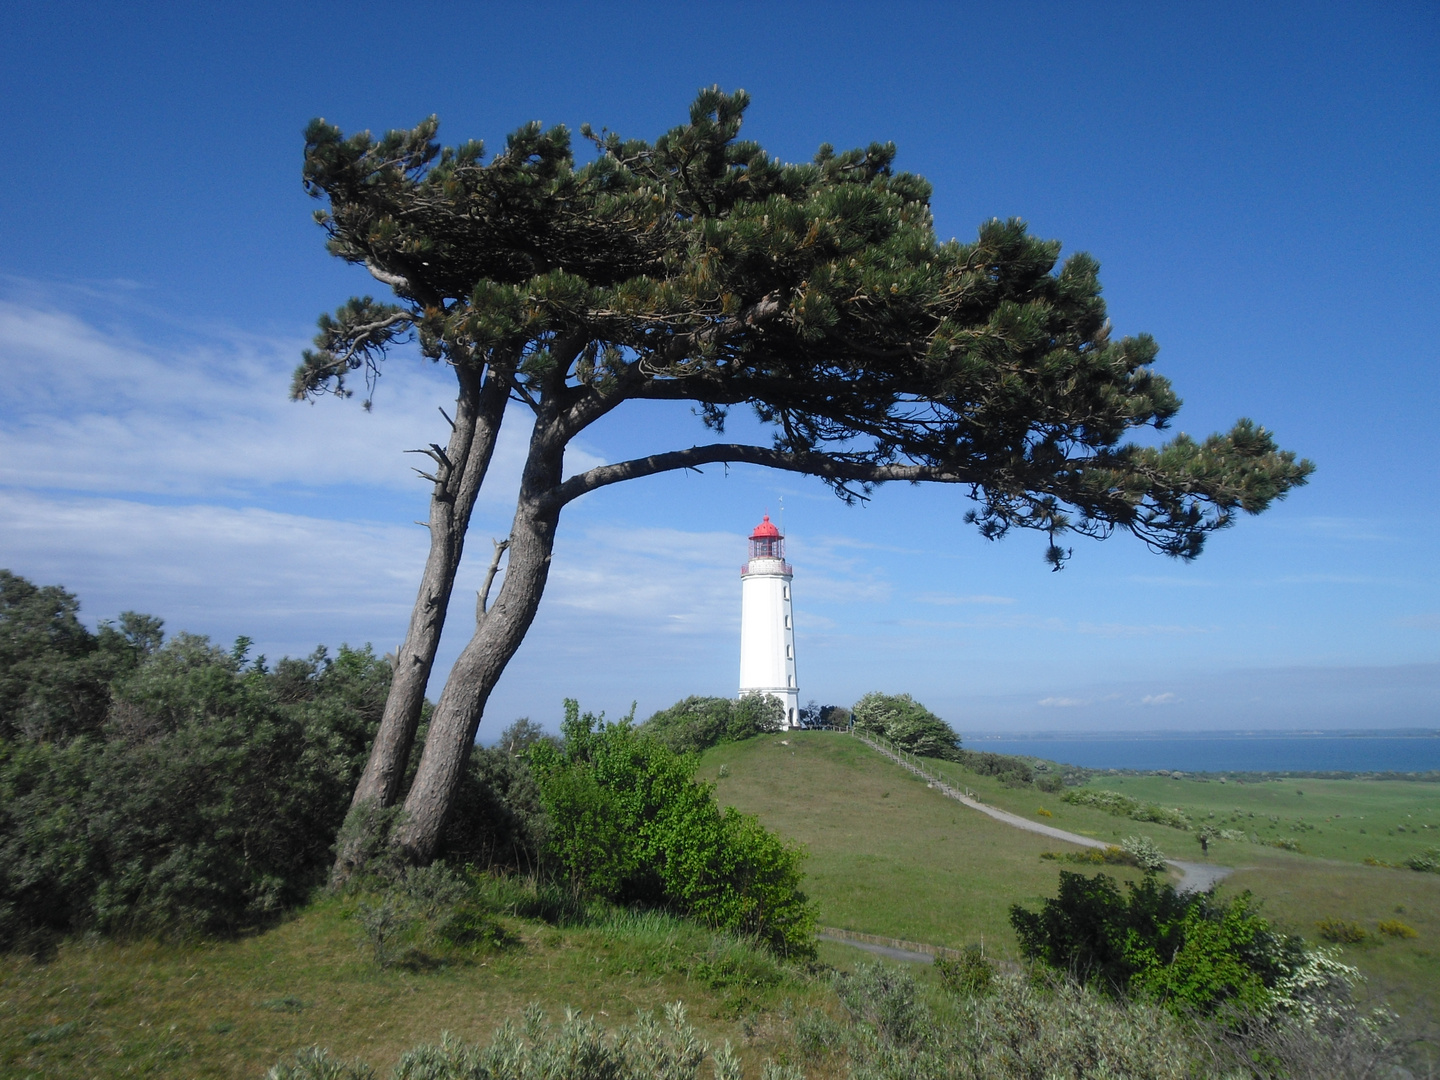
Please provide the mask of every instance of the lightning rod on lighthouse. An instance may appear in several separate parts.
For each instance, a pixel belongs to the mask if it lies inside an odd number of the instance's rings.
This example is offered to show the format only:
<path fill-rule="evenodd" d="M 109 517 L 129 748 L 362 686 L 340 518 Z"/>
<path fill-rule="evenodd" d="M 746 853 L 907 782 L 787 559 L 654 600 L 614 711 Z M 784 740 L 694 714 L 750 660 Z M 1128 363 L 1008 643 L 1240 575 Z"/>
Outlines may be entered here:
<path fill-rule="evenodd" d="M 785 560 L 784 537 L 766 514 L 749 538 L 749 560 L 742 569 L 742 601 L 740 695 L 763 694 L 779 699 L 784 709 L 784 727 L 799 727 L 799 714 L 791 588 L 793 569 Z"/>

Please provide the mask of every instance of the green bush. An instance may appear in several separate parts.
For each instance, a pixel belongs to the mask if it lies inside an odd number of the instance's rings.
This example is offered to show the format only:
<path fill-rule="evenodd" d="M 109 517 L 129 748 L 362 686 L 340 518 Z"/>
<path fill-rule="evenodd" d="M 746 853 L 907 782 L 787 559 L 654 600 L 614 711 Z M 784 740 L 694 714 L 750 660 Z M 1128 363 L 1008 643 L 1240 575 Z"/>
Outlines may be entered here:
<path fill-rule="evenodd" d="M 1165 808 L 1153 803 L 1142 803 L 1121 793 L 1100 789 L 1076 788 L 1068 791 L 1062 796 L 1062 800 L 1076 805 L 1090 806 L 1103 810 L 1115 816 L 1126 817 L 1139 821 L 1156 823 L 1187 831 L 1192 827 L 1189 818 L 1179 809 Z"/>
<path fill-rule="evenodd" d="M 1440 873 L 1440 847 L 1428 849 L 1424 852 L 1406 859 L 1404 865 L 1418 872 Z"/>
<path fill-rule="evenodd" d="M 108 716 L 111 682 L 133 670 L 140 661 L 161 644 L 161 620 L 131 612 L 121 614 L 118 626 L 103 622 L 97 635 L 92 633 L 78 620 L 79 601 L 60 586 L 39 587 L 7 570 L 0 570 L 0 739 L 49 742 L 98 732 Z"/>
<path fill-rule="evenodd" d="M 915 755 L 956 761 L 960 760 L 960 737 L 952 727 L 907 694 L 894 695 L 872 692 L 861 698 L 851 709 L 854 730 L 883 737 L 903 749 Z"/>
<path fill-rule="evenodd" d="M 1034 782 L 1034 768 L 1026 759 L 1002 754 L 961 750 L 955 760 L 971 771 L 986 776 L 998 778 L 1004 786 L 1014 788 L 1024 787 Z M 1042 777 L 1046 785 L 1043 790 L 1057 792 L 1064 787 L 1059 777 Z"/>
<path fill-rule="evenodd" d="M 959 957 L 951 958 L 937 956 L 934 962 L 936 973 L 942 986 L 949 992 L 964 996 L 982 996 L 990 991 L 996 974 L 995 966 L 982 954 L 978 947 L 971 946 L 960 953 Z"/>
<path fill-rule="evenodd" d="M 711 786 L 695 782 L 693 758 L 680 756 L 625 721 L 607 724 L 588 714 L 581 716 L 576 702 L 567 700 L 562 746 L 542 745 L 532 750 L 532 764 L 549 822 L 545 856 L 551 869 L 587 893 L 619 903 L 671 908 L 716 928 L 753 936 L 781 954 L 813 953 L 814 910 L 801 891 L 801 852 L 761 826 L 756 818 L 717 806 Z"/>
<path fill-rule="evenodd" d="M 1316 923 L 1317 934 L 1323 939 L 1335 944 L 1357 944 L 1365 942 L 1370 935 L 1362 926 L 1352 921 L 1336 918 L 1325 918 Z"/>
<path fill-rule="evenodd" d="M 1277 932 L 1253 910 L 1249 893 L 1225 901 L 1206 893 L 1184 894 L 1150 876 L 1139 884 L 1127 882 L 1125 894 L 1107 874 L 1090 877 L 1061 871 L 1058 896 L 1045 901 L 1038 913 L 1014 904 L 1009 915 L 1024 957 L 1111 993 L 1154 997 L 1178 1013 L 1214 1014 L 1223 1007 L 1254 1013 L 1265 1011 L 1274 999 L 1273 989 L 1298 966 L 1304 955 L 1300 940 Z"/>
<path fill-rule="evenodd" d="M 22 722 L 0 741 L 0 947 L 44 950 L 59 935 L 90 928 L 104 933 L 223 934 L 265 922 L 304 898 L 325 877 L 333 839 L 366 756 L 388 687 L 391 670 L 368 650 L 344 649 L 333 659 L 322 648 L 306 660 L 283 660 L 270 671 L 262 659 L 247 664 L 244 638 L 229 653 L 212 647 L 206 639 L 182 634 L 160 647 L 159 620 L 129 615 L 123 631 L 103 631 L 85 663 L 108 654 L 107 712 L 98 727 L 87 713 L 93 699 L 76 696 L 69 721 L 52 717 L 33 732 Z M 10 703 L 28 717 L 55 684 L 21 663 L 5 670 Z M 0 582 L 8 594 L 54 602 L 56 590 L 27 592 L 12 575 Z M 63 637 L 74 608 L 57 605 L 50 637 Z M 15 603 L 2 616 L 13 621 Z"/>
<path fill-rule="evenodd" d="M 1061 861 L 1073 864 L 1087 865 L 1137 865 L 1134 856 L 1117 845 L 1107 845 L 1103 848 L 1084 848 L 1079 851 L 1063 852 L 1042 852 L 1039 857 L 1044 860 Z"/>
<path fill-rule="evenodd" d="M 641 730 L 657 739 L 677 754 L 698 753 L 720 743 L 740 741 L 762 734 L 781 730 L 784 715 L 781 701 L 768 695 L 750 694 L 738 699 L 692 696 L 654 714 L 640 726 Z"/>

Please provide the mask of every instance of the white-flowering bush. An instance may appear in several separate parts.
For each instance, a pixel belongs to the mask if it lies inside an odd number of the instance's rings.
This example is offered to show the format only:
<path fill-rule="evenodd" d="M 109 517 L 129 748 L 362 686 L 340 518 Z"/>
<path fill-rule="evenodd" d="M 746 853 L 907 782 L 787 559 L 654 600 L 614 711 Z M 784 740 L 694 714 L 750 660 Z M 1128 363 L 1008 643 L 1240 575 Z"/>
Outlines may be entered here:
<path fill-rule="evenodd" d="M 1132 857 L 1142 870 L 1152 872 L 1164 870 L 1167 864 L 1166 858 L 1157 845 L 1145 837 L 1137 836 L 1129 836 L 1121 840 L 1121 849 Z"/>

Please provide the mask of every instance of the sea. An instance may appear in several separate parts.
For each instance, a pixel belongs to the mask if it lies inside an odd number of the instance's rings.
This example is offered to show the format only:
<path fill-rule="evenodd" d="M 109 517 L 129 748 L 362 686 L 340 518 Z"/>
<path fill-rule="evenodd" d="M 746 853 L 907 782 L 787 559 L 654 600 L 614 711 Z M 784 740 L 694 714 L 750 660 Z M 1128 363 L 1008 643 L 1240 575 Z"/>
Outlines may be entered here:
<path fill-rule="evenodd" d="M 1440 770 L 1440 731 L 1410 733 L 1255 733 L 1043 735 L 968 736 L 962 741 L 966 749 L 1033 756 L 1086 768 L 1207 772 L 1423 772 Z"/>

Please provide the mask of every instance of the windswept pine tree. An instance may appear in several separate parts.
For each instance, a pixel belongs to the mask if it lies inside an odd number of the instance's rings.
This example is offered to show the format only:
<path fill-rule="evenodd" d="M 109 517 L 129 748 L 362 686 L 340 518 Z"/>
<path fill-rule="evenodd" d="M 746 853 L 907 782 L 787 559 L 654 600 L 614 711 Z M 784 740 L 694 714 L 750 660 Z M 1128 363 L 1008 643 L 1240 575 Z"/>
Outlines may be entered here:
<path fill-rule="evenodd" d="M 294 396 L 349 392 L 357 375 L 371 384 L 391 347 L 413 339 L 425 356 L 452 368 L 459 390 L 447 444 L 430 443 L 431 549 L 379 735 L 354 803 L 396 803 L 470 517 L 510 401 L 529 413 L 529 442 L 500 591 L 489 605 L 500 545 L 476 607 L 474 632 L 445 683 L 409 793 L 399 839 L 420 862 L 432 857 L 490 693 L 530 627 L 543 594 L 560 515 L 569 502 L 611 484 L 713 463 L 746 463 L 815 476 L 846 500 L 863 498 L 873 485 L 896 480 L 961 485 L 976 503 L 966 518 L 992 539 L 1019 527 L 1046 535 L 1046 559 L 1060 567 L 1067 533 L 1102 538 L 1123 530 L 1168 556 L 1195 559 L 1207 536 L 1302 485 L 1313 466 L 1278 448 L 1268 431 L 1247 420 L 1199 442 L 1183 435 L 1157 445 L 1127 441 L 1136 428 L 1165 429 L 1181 402 L 1152 366 L 1158 347 L 1149 336 L 1114 337 L 1102 300 L 1096 260 L 1080 252 L 1059 263 L 1060 244 L 1031 236 L 1021 220 L 987 221 L 968 244 L 936 239 L 925 179 L 895 169 L 891 143 L 838 153 L 827 143 L 808 164 L 785 164 L 739 134 L 748 96 L 713 88 L 698 95 L 688 121 L 649 143 L 581 127 L 590 159 L 578 164 L 567 129 L 525 125 L 489 160 L 478 141 L 441 149 L 436 119 L 376 139 L 315 120 L 306 131 L 304 177 L 333 255 L 364 267 L 394 298 L 354 297 L 328 317 L 295 376 Z M 634 401 L 691 402 L 713 440 L 561 476 L 565 447 L 597 420 Z M 725 441 L 727 410 L 747 405 L 774 433 L 764 445 Z"/>

